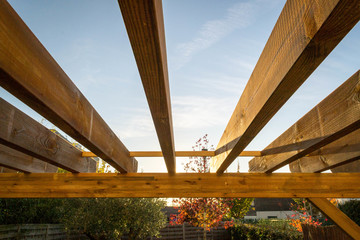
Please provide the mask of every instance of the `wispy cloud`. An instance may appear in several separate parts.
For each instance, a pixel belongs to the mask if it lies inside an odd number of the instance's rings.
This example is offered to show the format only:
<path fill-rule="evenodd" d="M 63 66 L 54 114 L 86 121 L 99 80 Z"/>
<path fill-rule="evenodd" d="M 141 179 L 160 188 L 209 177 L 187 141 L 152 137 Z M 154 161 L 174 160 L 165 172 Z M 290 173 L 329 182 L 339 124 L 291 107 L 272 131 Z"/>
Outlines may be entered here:
<path fill-rule="evenodd" d="M 216 99 L 209 97 L 209 98 L 198 96 L 181 96 L 179 97 L 174 97 L 172 101 L 173 110 L 173 114 L 174 128 L 179 129 L 196 129 L 200 128 L 213 127 L 219 125 L 225 125 L 232 111 L 234 106 L 230 103 L 234 100 L 228 98 Z"/>
<path fill-rule="evenodd" d="M 192 56 L 198 52 L 210 47 L 217 42 L 232 32 L 237 29 L 243 28 L 249 25 L 252 19 L 253 13 L 254 3 L 248 2 L 242 2 L 234 5 L 227 10 L 225 16 L 219 19 L 209 21 L 204 24 L 203 25 L 195 38 L 188 42 L 182 43 L 177 46 L 177 62 L 174 68 L 178 69 L 191 60 Z"/>

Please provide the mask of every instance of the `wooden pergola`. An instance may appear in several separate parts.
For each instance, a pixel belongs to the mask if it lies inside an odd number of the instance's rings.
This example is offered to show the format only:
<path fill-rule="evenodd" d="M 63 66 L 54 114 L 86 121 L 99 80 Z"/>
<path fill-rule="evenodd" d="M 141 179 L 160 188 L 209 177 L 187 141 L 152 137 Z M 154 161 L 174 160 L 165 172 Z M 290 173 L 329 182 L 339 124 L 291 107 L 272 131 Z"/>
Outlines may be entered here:
<path fill-rule="evenodd" d="M 0 83 L 2 87 L 54 124 L 92 152 L 82 152 L 4 100 L 0 98 L 0 198 L 140 197 L 300 197 L 307 198 L 335 223 L 354 239 L 360 239 L 360 228 L 325 198 L 360 198 L 360 70 L 355 73 L 333 92 L 262 151 L 243 151 L 247 146 L 300 86 L 356 24 L 360 18 L 360 0 L 288 0 L 284 7 L 215 151 L 203 152 L 192 151 L 184 152 L 175 152 L 173 132 L 162 5 L 161 0 L 118 0 L 146 95 L 161 148 L 161 152 L 130 152 L 115 134 L 13 9 L 6 0 L 0 2 Z M 212 156 L 211 173 L 176 173 L 175 164 L 176 156 Z M 137 162 L 135 157 L 163 156 L 169 173 L 137 173 Z M 223 173 L 238 156 L 254 156 L 250 163 L 250 173 Z M 99 156 L 121 173 L 96 173 L 96 163 L 90 156 Z M 271 173 L 289 163 L 292 173 Z M 58 166 L 72 173 L 56 173 Z M 330 169 L 333 173 L 320 173 Z"/>

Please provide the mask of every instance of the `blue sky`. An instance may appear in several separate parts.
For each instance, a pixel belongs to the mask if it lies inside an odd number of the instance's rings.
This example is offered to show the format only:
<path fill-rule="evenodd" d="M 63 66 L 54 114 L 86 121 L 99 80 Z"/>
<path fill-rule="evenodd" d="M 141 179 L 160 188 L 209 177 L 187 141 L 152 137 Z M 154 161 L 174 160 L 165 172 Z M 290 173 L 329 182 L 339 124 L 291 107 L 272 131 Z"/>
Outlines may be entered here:
<path fill-rule="evenodd" d="M 280 13 L 285 3 L 284 0 L 221 1 L 211 0 L 165 0 L 163 2 L 170 85 L 176 150 L 190 150 L 195 141 L 205 134 L 209 135 L 210 143 L 216 146 L 234 109 Z M 52 1 L 38 0 L 10 0 L 9 2 L 47 49 L 123 142 L 130 151 L 153 150 L 160 150 L 157 138 L 142 86 L 117 1 L 63 0 Z M 359 23 L 344 39 L 250 144 L 246 150 L 262 150 L 277 137 L 354 73 L 358 70 L 360 61 L 360 28 Z M 158 172 L 167 171 L 162 158 L 137 158 L 139 162 L 139 171 L 150 172 Z M 0 96 L 40 122 L 43 118 L 0 88 Z M 242 171 L 248 171 L 247 161 L 251 158 L 238 158 Z M 177 171 L 182 171 L 182 163 L 187 158 L 178 158 Z M 229 167 L 229 171 L 236 171 L 236 163 Z M 52 127 L 52 123 L 44 122 L 47 127 Z"/>

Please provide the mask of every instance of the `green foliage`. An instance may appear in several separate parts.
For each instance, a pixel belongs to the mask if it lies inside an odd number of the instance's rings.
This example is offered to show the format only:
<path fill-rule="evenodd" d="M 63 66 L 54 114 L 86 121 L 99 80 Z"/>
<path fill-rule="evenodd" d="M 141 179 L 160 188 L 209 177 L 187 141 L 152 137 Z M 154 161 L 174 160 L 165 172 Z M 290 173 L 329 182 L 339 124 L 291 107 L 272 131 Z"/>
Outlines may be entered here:
<path fill-rule="evenodd" d="M 295 228 L 290 227 L 287 221 L 281 220 L 260 220 L 252 224 L 238 223 L 235 227 L 231 228 L 232 239 L 235 240 L 279 240 L 285 239 L 292 240 L 303 239 L 302 234 L 298 233 Z"/>
<path fill-rule="evenodd" d="M 339 204 L 339 209 L 343 212 L 351 219 L 356 223 L 359 225 L 360 225 L 360 201 L 358 200 L 351 200 L 346 202 L 342 204 Z"/>
<path fill-rule="evenodd" d="M 232 206 L 229 215 L 232 218 L 238 219 L 242 219 L 246 214 L 249 210 L 254 199 L 252 198 L 235 198 L 233 199 L 232 200 Z"/>
<path fill-rule="evenodd" d="M 58 206 L 60 205 L 62 200 L 58 199 L 0 199 L 0 225 L 13 224 L 40 224 L 45 223 L 49 224 L 54 223 L 59 223 L 59 219 L 61 218 L 61 214 Z"/>
<path fill-rule="evenodd" d="M 128 234 L 129 239 L 142 239 L 151 236 L 155 236 L 159 234 L 159 230 L 165 226 L 166 222 L 166 215 L 161 211 L 165 205 L 164 201 L 157 199 L 135 198 L 127 198 L 117 199 L 108 198 L 104 199 L 72 199 L 64 203 L 64 217 L 63 222 L 68 229 L 78 229 L 93 239 L 117 239 L 124 234 Z"/>

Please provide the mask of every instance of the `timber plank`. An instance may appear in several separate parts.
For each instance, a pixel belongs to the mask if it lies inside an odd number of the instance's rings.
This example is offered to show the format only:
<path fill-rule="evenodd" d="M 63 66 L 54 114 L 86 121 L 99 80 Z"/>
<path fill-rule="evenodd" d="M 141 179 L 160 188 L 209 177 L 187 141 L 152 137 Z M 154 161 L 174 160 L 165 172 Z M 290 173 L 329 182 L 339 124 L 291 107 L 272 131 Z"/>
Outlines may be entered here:
<path fill-rule="evenodd" d="M 301 158 L 330 143 L 335 141 L 360 128 L 360 71 L 358 71 L 327 97 L 270 144 L 263 152 L 272 149 L 283 149 L 280 153 L 254 158 L 249 163 L 249 171 L 265 172 L 269 173 Z"/>
<path fill-rule="evenodd" d="M 308 155 L 294 162 L 290 163 L 289 167 L 291 172 L 320 172 L 325 171 L 330 169 L 338 172 L 343 164 L 347 171 L 340 171 L 342 172 L 346 172 L 350 171 L 355 172 L 360 172 L 360 161 L 356 161 L 360 159 L 360 129 L 359 129 L 340 139 L 331 143 Z M 353 162 L 356 163 L 349 164 Z"/>
<path fill-rule="evenodd" d="M 215 151 L 175 151 L 175 156 L 180 157 L 188 157 L 207 156 L 215 156 Z M 129 154 L 130 157 L 162 157 L 163 155 L 161 151 L 130 151 Z M 244 151 L 239 154 L 239 156 L 244 156 L 242 157 L 248 156 L 260 156 L 262 155 L 260 151 Z M 83 152 L 82 155 L 84 157 L 96 157 L 95 153 L 89 152 Z"/>
<path fill-rule="evenodd" d="M 33 157 L 20 152 L 13 149 L 0 144 L 0 166 L 4 166 L 4 167 L 27 173 L 43 173 L 47 172 L 49 173 L 53 173 L 57 172 L 58 169 L 59 168 L 46 162 L 40 160 Z"/>
<path fill-rule="evenodd" d="M 51 56 L 36 37 L 12 8 L 7 1 L 0 1 L 0 85 L 23 102 L 32 108 L 80 143 L 106 161 L 121 172 L 136 172 L 137 168 L 137 160 L 130 158 L 126 148 L 71 80 Z"/>
<path fill-rule="evenodd" d="M 345 36 L 360 19 L 360 2 L 356 0 L 321 0 L 317 1 L 308 0 L 304 1 L 287 1 L 246 86 L 217 147 L 216 156 L 212 161 L 211 170 L 222 174 L 238 155 L 251 141 L 289 98 Z"/>
<path fill-rule="evenodd" d="M 120 0 L 118 1 L 130 41 L 136 61 L 144 89 L 155 127 L 168 172 L 173 175 L 176 171 L 176 165 L 174 139 L 172 117 L 169 85 L 167 63 L 165 35 L 162 5 L 161 0 L 136 1 L 130 0 Z"/>
<path fill-rule="evenodd" d="M 360 226 L 359 226 L 354 222 L 345 214 L 339 209 L 331 203 L 325 198 L 309 198 L 308 200 L 313 204 L 322 212 L 333 222 L 337 225 L 346 233 L 352 238 L 355 239 L 360 239 Z"/>
<path fill-rule="evenodd" d="M 33 157 L 57 166 L 62 168 L 71 172 L 96 172 L 96 163 L 93 159 L 81 157 L 81 151 L 77 149 L 69 143 L 46 128 L 1 98 L 0 99 L 0 143 L 21 152 L 29 155 Z"/>
<path fill-rule="evenodd" d="M 131 173 L 125 174 L 107 173 L 103 174 L 95 173 L 61 174 L 42 173 L 20 174 L 2 173 L 0 177 L 0 198 L 16 198 L 33 197 L 48 198 L 97 197 L 265 197 L 269 198 L 318 197 L 355 198 L 360 197 L 360 187 L 358 183 L 360 173 L 275 173 L 271 174 L 257 173 L 232 173 L 219 175 L 212 173 L 187 173 L 171 175 L 167 173 Z"/>

